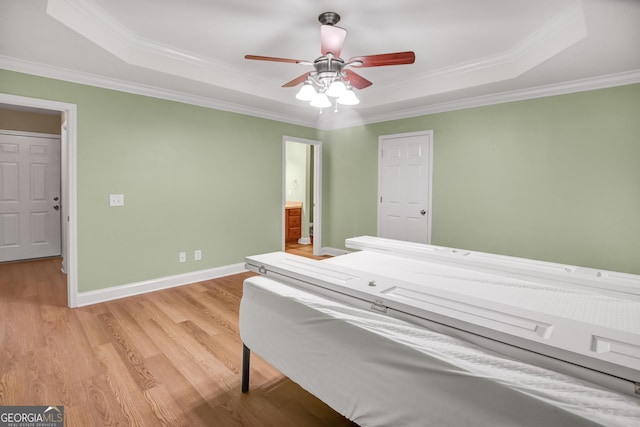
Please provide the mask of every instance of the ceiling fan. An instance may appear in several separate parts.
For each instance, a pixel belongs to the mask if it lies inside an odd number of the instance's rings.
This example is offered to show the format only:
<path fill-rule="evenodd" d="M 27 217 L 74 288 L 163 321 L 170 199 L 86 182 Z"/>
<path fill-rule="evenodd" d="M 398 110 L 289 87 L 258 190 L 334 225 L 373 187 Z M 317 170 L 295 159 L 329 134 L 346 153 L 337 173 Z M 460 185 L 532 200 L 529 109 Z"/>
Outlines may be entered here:
<path fill-rule="evenodd" d="M 346 61 L 340 57 L 347 32 L 345 29 L 336 26 L 341 17 L 335 12 L 323 12 L 318 18 L 321 24 L 321 50 L 322 56 L 313 61 L 253 55 L 245 55 L 245 59 L 312 65 L 315 70 L 306 73 L 284 84 L 283 87 L 294 87 L 304 82 L 304 84 L 296 96 L 297 99 L 308 101 L 315 107 L 324 108 L 332 106 L 328 96 L 336 98 L 336 102 L 345 105 L 353 105 L 359 102 L 352 88 L 363 89 L 372 85 L 371 82 L 347 67 L 361 68 L 383 66 L 410 64 L 415 62 L 415 54 L 411 51 L 353 57 Z"/>

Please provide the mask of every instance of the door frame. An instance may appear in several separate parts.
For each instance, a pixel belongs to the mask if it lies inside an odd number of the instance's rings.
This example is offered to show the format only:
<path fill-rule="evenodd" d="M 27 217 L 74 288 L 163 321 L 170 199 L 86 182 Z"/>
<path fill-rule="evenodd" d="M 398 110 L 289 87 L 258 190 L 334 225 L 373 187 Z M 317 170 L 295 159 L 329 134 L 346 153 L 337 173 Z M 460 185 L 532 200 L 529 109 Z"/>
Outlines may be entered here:
<path fill-rule="evenodd" d="M 282 211 L 281 221 L 282 227 L 282 250 L 285 251 L 285 233 L 284 226 L 285 222 L 286 184 L 286 143 L 291 142 L 300 143 L 313 146 L 314 150 L 314 170 L 313 183 L 314 187 L 313 194 L 313 222 L 314 228 L 313 249 L 313 253 L 316 257 L 322 255 L 322 141 L 313 140 L 283 135 L 282 140 L 282 203 L 281 201 Z"/>
<path fill-rule="evenodd" d="M 55 101 L 0 93 L 0 104 L 5 104 L 27 108 L 42 109 L 61 112 L 62 118 L 60 139 L 61 147 L 61 197 L 62 201 L 61 210 L 62 225 L 61 230 L 63 266 L 63 272 L 67 274 L 67 293 L 68 307 L 77 307 L 78 292 L 77 269 L 77 105 Z"/>
<path fill-rule="evenodd" d="M 382 164 L 381 160 L 382 156 L 382 149 L 384 141 L 387 140 L 407 137 L 424 136 L 429 136 L 429 142 L 427 146 L 429 167 L 428 181 L 427 186 L 428 190 L 427 211 L 427 244 L 431 244 L 432 230 L 432 200 L 433 194 L 432 190 L 433 176 L 433 130 L 424 130 L 422 131 L 384 135 L 378 136 L 378 172 L 377 213 L 377 228 L 376 232 L 378 236 L 380 235 L 382 218 L 381 219 Z"/>

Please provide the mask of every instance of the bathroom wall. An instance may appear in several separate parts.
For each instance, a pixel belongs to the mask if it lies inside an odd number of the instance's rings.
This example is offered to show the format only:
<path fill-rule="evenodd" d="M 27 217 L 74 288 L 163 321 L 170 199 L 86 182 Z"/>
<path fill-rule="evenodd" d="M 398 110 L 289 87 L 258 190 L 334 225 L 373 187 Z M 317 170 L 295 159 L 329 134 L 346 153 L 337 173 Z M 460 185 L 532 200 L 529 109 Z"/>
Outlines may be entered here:
<path fill-rule="evenodd" d="M 309 184 L 312 179 L 309 175 L 309 169 L 308 164 L 310 156 L 311 146 L 307 144 L 287 141 L 286 144 L 286 167 L 285 184 L 286 200 L 291 201 L 298 201 L 303 203 L 301 241 L 306 241 L 309 237 L 309 215 L 312 210 L 309 200 Z"/>

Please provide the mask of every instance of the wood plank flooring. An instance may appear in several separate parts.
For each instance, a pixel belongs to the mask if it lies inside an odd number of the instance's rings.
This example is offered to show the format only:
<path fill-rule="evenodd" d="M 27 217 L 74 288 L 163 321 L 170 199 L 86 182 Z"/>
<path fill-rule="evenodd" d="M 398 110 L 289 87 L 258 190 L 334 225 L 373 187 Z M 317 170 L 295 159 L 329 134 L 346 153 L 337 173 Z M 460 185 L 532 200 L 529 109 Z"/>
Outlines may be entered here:
<path fill-rule="evenodd" d="M 66 308 L 66 276 L 60 273 L 60 258 L 24 262 L 0 264 L 0 405 L 64 405 L 66 427 L 109 426 L 355 426 L 253 354 L 250 393 L 240 393 L 241 371 L 241 343 L 238 331 L 238 313 L 243 281 L 251 272 L 76 309 Z"/>
<path fill-rule="evenodd" d="M 290 243 L 286 243 L 285 248 L 285 252 L 297 255 L 315 259 L 322 259 L 329 258 L 332 257 L 328 255 L 324 256 L 313 256 L 313 245 L 309 244 Z"/>

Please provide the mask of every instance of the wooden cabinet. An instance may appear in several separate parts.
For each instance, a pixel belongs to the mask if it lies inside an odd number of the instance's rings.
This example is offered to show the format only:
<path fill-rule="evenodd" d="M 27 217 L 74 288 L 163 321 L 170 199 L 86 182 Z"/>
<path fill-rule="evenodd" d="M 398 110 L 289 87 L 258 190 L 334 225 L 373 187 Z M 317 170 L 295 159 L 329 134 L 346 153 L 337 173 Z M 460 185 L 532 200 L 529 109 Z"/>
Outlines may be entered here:
<path fill-rule="evenodd" d="M 288 243 L 297 243 L 301 236 L 302 212 L 302 202 L 287 202 L 285 209 L 285 241 Z"/>

